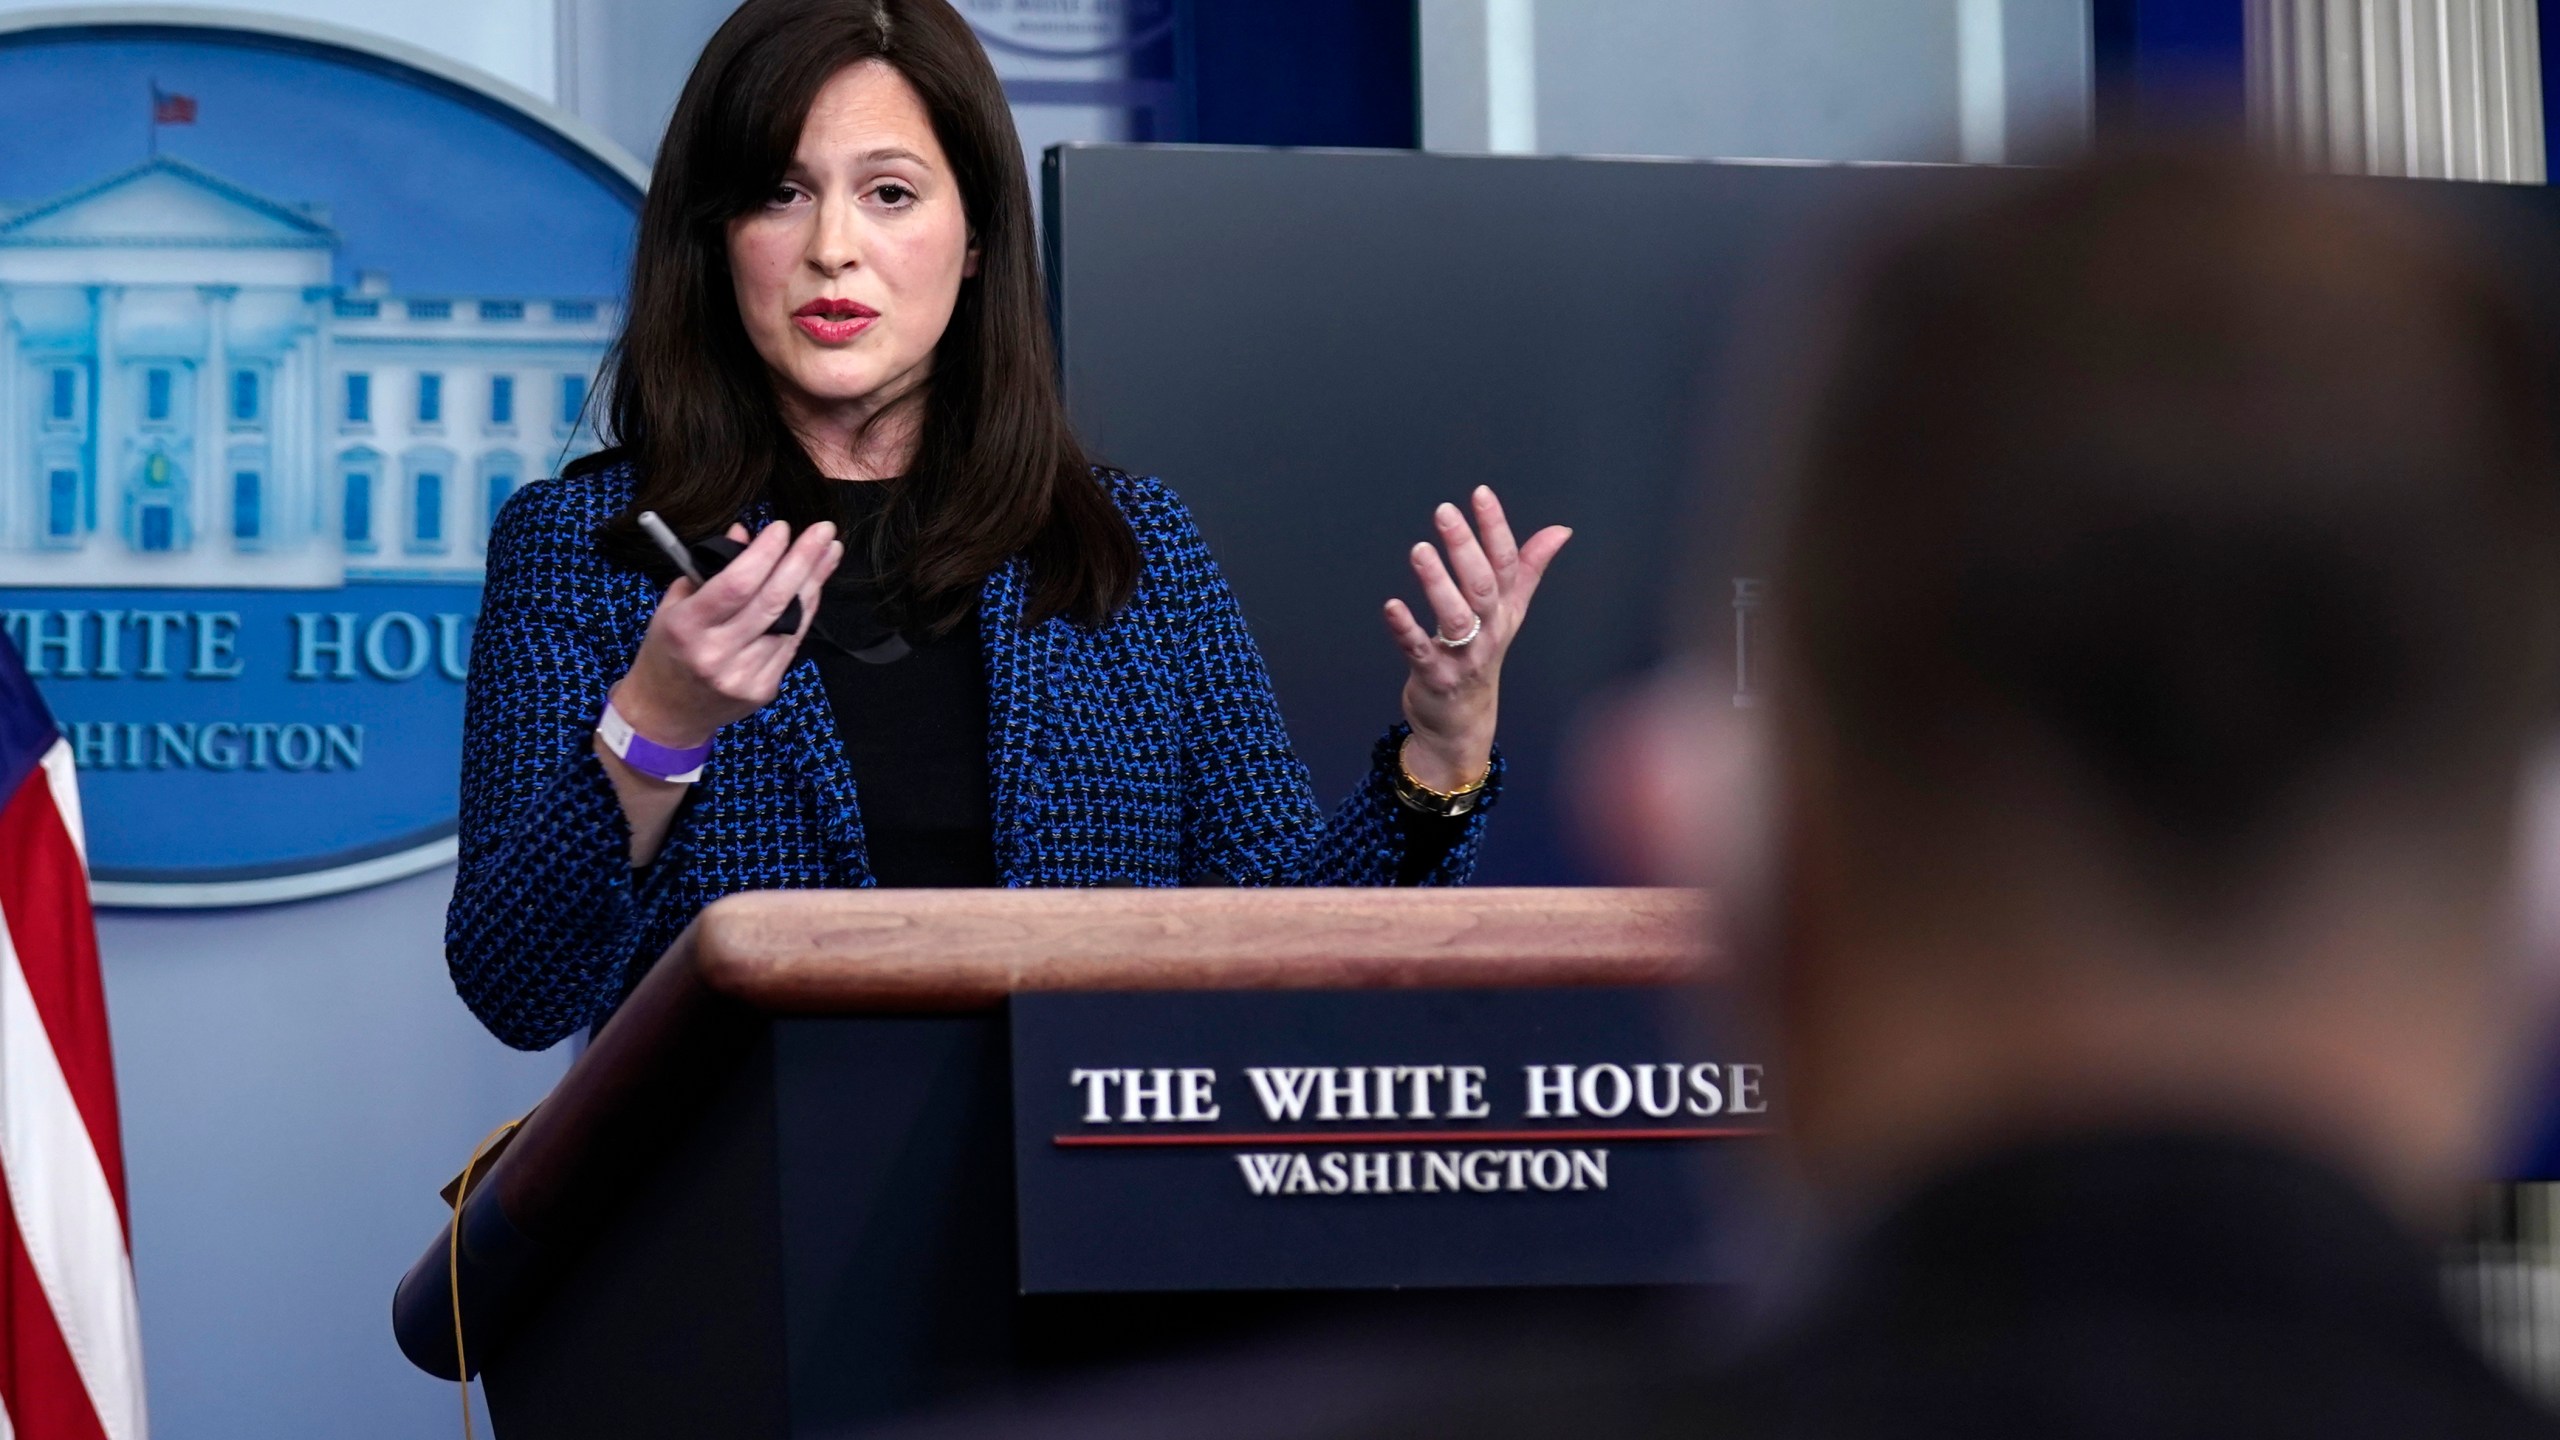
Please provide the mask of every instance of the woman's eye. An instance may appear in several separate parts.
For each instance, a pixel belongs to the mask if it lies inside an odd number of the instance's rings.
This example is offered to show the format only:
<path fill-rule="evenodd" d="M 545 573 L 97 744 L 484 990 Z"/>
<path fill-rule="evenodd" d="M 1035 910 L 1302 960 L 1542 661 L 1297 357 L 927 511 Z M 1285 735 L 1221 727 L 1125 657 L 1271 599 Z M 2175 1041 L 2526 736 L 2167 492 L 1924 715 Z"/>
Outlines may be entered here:
<path fill-rule="evenodd" d="M 779 208 L 789 205 L 798 198 L 800 192 L 795 186 L 783 185 L 775 188 L 771 193 L 767 201 L 768 207 Z"/>
<path fill-rule="evenodd" d="M 911 202 L 915 197 L 915 192 L 907 186 L 893 182 L 881 184 L 875 191 L 875 195 L 885 204 L 895 207 L 899 207 Z"/>

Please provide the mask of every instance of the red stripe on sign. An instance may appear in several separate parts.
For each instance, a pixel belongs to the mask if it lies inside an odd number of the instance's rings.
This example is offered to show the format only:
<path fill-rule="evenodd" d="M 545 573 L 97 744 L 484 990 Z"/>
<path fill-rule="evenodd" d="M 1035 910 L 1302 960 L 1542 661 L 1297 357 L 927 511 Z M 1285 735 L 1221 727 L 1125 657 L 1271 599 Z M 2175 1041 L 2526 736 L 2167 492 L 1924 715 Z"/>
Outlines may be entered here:
<path fill-rule="evenodd" d="M 31 1262 L 5 1189 L 0 1187 L 0 1401 L 18 1437 L 31 1440 L 106 1440 L 105 1432 Z"/>
<path fill-rule="evenodd" d="M 1222 1133 L 1131 1133 L 1055 1135 L 1056 1146 L 1074 1148 L 1355 1144 L 1455 1144 L 1735 1139 L 1761 1137 L 1771 1132 L 1761 1127 L 1682 1128 L 1660 1127 L 1572 1130 L 1336 1132 Z"/>
<path fill-rule="evenodd" d="M 37 767 L 0 812 L 0 908 L 39 1013 L 129 1237 L 129 1218 L 108 1027 L 85 870 L 52 798 L 44 767 Z"/>

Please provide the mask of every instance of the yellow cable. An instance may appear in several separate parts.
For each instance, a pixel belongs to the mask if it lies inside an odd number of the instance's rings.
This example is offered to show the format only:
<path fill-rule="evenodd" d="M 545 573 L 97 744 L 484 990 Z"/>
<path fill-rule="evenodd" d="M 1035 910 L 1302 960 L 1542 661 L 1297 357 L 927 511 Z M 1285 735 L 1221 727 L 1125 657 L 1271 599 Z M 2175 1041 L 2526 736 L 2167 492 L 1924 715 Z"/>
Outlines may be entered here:
<path fill-rule="evenodd" d="M 449 1288 L 452 1300 L 464 1440 L 473 1440 L 474 1432 L 471 1409 L 469 1369 L 465 1355 L 463 1315 L 459 1292 L 459 1256 L 463 1209 L 470 1196 L 473 1171 L 489 1147 L 517 1125 L 521 1120 L 509 1120 L 490 1132 L 473 1150 L 455 1188 L 449 1244 Z"/>

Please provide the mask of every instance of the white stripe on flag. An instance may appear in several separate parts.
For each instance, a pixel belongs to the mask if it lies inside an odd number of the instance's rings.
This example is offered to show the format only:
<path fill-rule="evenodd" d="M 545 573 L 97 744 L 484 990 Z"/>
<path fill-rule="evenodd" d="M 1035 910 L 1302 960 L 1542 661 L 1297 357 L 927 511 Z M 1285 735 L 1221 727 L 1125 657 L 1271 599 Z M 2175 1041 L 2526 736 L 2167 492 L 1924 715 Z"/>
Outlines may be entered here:
<path fill-rule="evenodd" d="M 58 815 L 86 869 L 85 834 L 72 750 L 66 741 L 58 740 L 44 755 L 41 765 Z M 7 1432 L 0 1430 L 0 1440 L 9 1440 Z"/>
<path fill-rule="evenodd" d="M 130 1262 L 112 1192 L 35 1003 L 16 946 L 0 917 L 0 1171 L 33 1267 L 108 1440 L 147 1440 L 137 1305 Z"/>

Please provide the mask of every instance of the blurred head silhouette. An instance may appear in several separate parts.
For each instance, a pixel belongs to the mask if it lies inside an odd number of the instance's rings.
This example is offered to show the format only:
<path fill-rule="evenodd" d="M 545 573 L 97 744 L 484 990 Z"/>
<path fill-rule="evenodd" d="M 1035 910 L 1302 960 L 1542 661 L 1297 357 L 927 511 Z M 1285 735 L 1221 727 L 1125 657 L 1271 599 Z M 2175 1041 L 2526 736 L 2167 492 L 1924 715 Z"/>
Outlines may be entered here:
<path fill-rule="evenodd" d="M 2335 1162 L 2413 1219 L 2431 1219 L 2490 1164 L 2532 1016 L 2521 958 L 2517 842 L 2560 658 L 2560 511 L 2542 357 L 2526 313 L 2460 241 L 2362 190 L 2271 173 L 2222 155 L 2152 152 L 2022 178 L 1988 205 L 1933 217 L 1873 254 L 1797 407 L 1776 488 L 1766 708 L 1755 712 L 1767 758 L 1758 890 L 1789 1127 L 1812 1176 L 1850 1194 L 1883 1192 L 1980 1150 L 2085 1130 L 2194 1129 L 2262 1138 Z"/>

